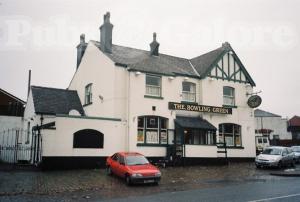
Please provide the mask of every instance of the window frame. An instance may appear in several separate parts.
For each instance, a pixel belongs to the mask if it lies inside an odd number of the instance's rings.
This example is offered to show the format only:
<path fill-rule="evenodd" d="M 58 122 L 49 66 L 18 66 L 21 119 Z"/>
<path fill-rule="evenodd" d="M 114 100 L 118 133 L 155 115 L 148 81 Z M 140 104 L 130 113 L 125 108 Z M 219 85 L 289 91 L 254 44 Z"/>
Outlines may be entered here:
<path fill-rule="evenodd" d="M 196 96 L 197 92 L 196 94 L 197 90 L 196 83 L 185 81 L 183 81 L 182 84 L 182 101 L 185 102 L 195 102 L 197 101 Z M 184 84 L 189 84 L 190 91 L 185 91 L 184 88 Z M 185 99 L 185 96 L 183 95 L 187 95 L 188 98 L 190 98 L 191 94 L 193 97 L 192 101 L 191 99 Z M 194 87 L 195 91 L 193 92 L 191 92 L 192 86 Z"/>
<path fill-rule="evenodd" d="M 158 75 L 146 74 L 145 77 L 145 95 L 147 96 L 158 97 L 162 97 L 162 77 Z M 150 77 L 159 79 L 159 84 L 158 86 L 156 85 L 147 84 L 147 77 Z M 149 93 L 148 90 L 150 88 L 157 88 L 159 92 L 158 94 Z"/>
<path fill-rule="evenodd" d="M 184 144 L 187 145 L 194 145 L 207 146 L 216 145 L 216 131 L 210 130 L 205 130 L 189 128 L 184 128 Z M 196 142 L 195 140 L 197 135 L 198 137 L 198 143 L 194 143 Z M 189 134 L 190 138 L 186 138 L 186 134 Z M 188 139 L 189 141 L 189 142 L 187 141 Z M 188 132 L 185 132 L 186 131 Z"/>
<path fill-rule="evenodd" d="M 137 145 L 144 146 L 150 145 L 167 146 L 168 144 L 168 118 L 163 117 L 159 116 L 154 116 L 148 115 L 150 116 L 140 116 L 137 118 L 139 122 L 140 119 L 144 120 L 143 121 L 143 127 L 139 126 L 139 123 L 137 125 Z M 158 141 L 156 142 L 149 142 L 146 136 L 150 134 L 146 132 L 157 132 L 157 137 Z M 157 126 L 156 128 L 150 127 L 148 127 L 147 123 L 149 118 L 150 120 L 151 118 L 155 118 L 157 121 Z M 142 132 L 142 140 L 144 141 L 139 141 L 139 133 Z M 162 122 L 163 121 L 167 122 L 164 124 L 165 126 L 163 129 L 162 125 L 163 125 Z M 164 134 L 164 138 L 161 137 L 163 137 L 162 133 L 166 133 Z M 162 141 L 163 139 L 164 141 L 164 142 Z"/>
<path fill-rule="evenodd" d="M 228 106 L 234 106 L 236 105 L 236 101 L 235 99 L 236 95 L 235 88 L 234 88 L 230 86 L 223 86 L 223 105 Z M 225 93 L 225 89 L 230 89 L 232 91 L 232 95 L 226 95 Z M 227 99 L 229 99 L 233 102 L 231 103 L 226 103 L 225 100 Z"/>
<path fill-rule="evenodd" d="M 224 143 L 224 138 L 225 140 L 227 148 L 228 147 L 243 147 L 242 138 L 242 126 L 237 124 L 231 123 L 222 123 L 220 124 L 219 125 L 219 129 L 218 142 L 220 143 Z M 225 125 L 232 127 L 232 128 L 231 132 L 225 132 Z M 231 137 L 232 139 L 233 144 L 228 144 L 227 140 L 226 142 L 226 137 Z M 239 140 L 240 144 L 236 144 L 237 140 L 237 137 L 239 137 Z M 235 130 L 237 126 L 239 132 L 235 133 L 237 132 Z"/>
<path fill-rule="evenodd" d="M 90 83 L 85 86 L 84 100 L 84 104 L 85 106 L 88 105 L 92 104 L 92 83 Z"/>

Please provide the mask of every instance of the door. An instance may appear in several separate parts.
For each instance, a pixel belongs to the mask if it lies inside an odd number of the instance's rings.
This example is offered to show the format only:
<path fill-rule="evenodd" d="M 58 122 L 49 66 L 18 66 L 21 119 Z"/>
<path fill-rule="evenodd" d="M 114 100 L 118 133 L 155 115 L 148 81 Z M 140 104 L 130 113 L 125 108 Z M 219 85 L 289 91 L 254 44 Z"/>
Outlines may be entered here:
<path fill-rule="evenodd" d="M 127 171 L 126 168 L 125 164 L 125 160 L 123 156 L 119 156 L 118 165 L 118 174 L 119 176 L 124 178 Z"/>

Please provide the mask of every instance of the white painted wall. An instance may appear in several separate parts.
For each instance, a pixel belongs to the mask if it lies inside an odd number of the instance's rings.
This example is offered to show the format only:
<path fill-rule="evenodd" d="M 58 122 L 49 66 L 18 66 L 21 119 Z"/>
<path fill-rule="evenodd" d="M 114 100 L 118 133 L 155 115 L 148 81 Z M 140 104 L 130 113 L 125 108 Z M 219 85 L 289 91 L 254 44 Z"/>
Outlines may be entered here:
<path fill-rule="evenodd" d="M 184 77 L 177 77 L 173 80 L 169 80 L 166 76 L 162 76 L 162 100 L 158 99 L 144 98 L 145 92 L 145 73 L 137 76 L 133 73 L 130 73 L 130 85 L 129 124 L 129 134 L 130 151 L 137 151 L 150 156 L 165 156 L 166 149 L 163 148 L 138 146 L 136 145 L 137 125 L 137 117 L 145 115 L 153 115 L 165 117 L 169 119 L 169 128 L 174 130 L 174 121 L 176 115 L 193 116 L 201 116 L 210 122 L 217 128 L 220 123 L 234 123 L 242 126 L 242 145 L 245 149 L 229 149 L 228 156 L 231 157 L 255 157 L 255 143 L 254 124 L 253 109 L 249 108 L 247 104 L 248 95 L 247 97 L 245 92 L 252 93 L 252 87 L 243 83 L 237 83 L 220 80 L 215 80 L 211 81 L 209 78 L 202 80 L 198 80 L 190 78 L 189 81 L 197 84 L 197 102 L 206 105 L 223 107 L 223 86 L 230 86 L 235 88 L 236 98 L 236 104 L 237 108 L 233 108 L 233 115 L 222 115 L 206 113 L 179 111 L 168 110 L 168 102 L 181 102 L 182 100 L 181 96 L 182 84 Z M 211 146 L 190 146 L 186 147 L 186 157 L 209 157 L 216 156 L 216 146 L 213 150 Z M 152 106 L 156 106 L 156 111 L 152 111 Z"/>
<path fill-rule="evenodd" d="M 79 66 L 70 84 L 68 89 L 73 90 L 77 90 L 80 99 L 82 104 L 85 105 L 85 86 L 90 83 L 92 83 L 92 104 L 83 107 L 87 116 L 98 116 L 114 118 L 120 118 L 125 119 L 126 115 L 126 84 L 127 80 L 126 78 L 127 70 L 123 67 L 115 66 L 113 62 L 94 45 L 93 42 L 89 42 L 87 48 Z"/>
<path fill-rule="evenodd" d="M 43 146 L 42 156 L 46 156 L 107 156 L 111 155 L 116 152 L 125 150 L 125 133 L 124 133 L 126 126 L 125 122 L 115 121 L 99 120 L 95 119 L 81 118 L 56 117 L 55 120 L 56 126 L 56 130 L 42 130 Z M 78 131 L 83 129 L 93 129 L 103 133 L 104 135 L 104 149 L 85 149 L 73 148 L 73 134 Z M 48 122 L 50 120 L 44 119 Z"/>

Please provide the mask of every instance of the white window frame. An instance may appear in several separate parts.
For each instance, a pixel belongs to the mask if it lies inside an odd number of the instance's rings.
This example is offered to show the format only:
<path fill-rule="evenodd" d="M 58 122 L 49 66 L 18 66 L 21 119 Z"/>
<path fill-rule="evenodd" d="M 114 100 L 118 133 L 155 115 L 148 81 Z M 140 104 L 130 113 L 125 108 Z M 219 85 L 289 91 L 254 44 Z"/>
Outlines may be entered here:
<path fill-rule="evenodd" d="M 157 97 L 161 97 L 162 81 L 162 80 L 161 76 L 150 75 L 146 74 L 145 81 L 146 88 L 145 92 L 146 90 L 146 95 L 151 96 Z M 151 77 L 159 79 L 159 85 L 155 85 L 147 84 L 147 77 Z"/>
<path fill-rule="evenodd" d="M 186 81 L 182 82 L 182 101 L 187 102 L 196 102 L 196 84 L 191 82 L 187 82 Z M 183 86 L 185 84 L 191 85 L 190 86 L 190 91 L 184 91 Z M 194 89 L 194 92 L 191 92 L 192 89 Z"/>
<path fill-rule="evenodd" d="M 235 89 L 232 87 L 228 86 L 224 86 L 223 89 L 223 105 L 230 106 L 235 106 Z M 230 89 L 232 91 L 232 95 L 226 95 L 224 94 L 225 88 Z"/>

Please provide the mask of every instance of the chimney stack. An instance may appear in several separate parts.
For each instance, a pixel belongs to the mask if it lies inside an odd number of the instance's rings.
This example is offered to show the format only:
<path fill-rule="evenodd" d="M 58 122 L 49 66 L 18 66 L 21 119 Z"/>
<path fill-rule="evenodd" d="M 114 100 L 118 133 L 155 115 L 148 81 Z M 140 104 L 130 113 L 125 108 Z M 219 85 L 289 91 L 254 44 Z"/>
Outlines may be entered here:
<path fill-rule="evenodd" d="M 108 11 L 104 16 L 104 21 L 100 28 L 100 47 L 103 52 L 111 53 L 112 51 L 112 32 L 113 26 L 110 22 L 110 14 Z"/>
<path fill-rule="evenodd" d="M 76 69 L 78 69 L 80 63 L 86 49 L 87 45 L 87 43 L 85 41 L 85 36 L 86 35 L 82 34 L 80 36 L 80 42 L 78 46 L 77 44 L 77 64 Z"/>
<path fill-rule="evenodd" d="M 153 40 L 150 44 L 150 54 L 156 56 L 160 55 L 159 54 L 159 45 L 160 45 L 156 40 L 156 34 L 154 31 L 153 36 Z"/>

